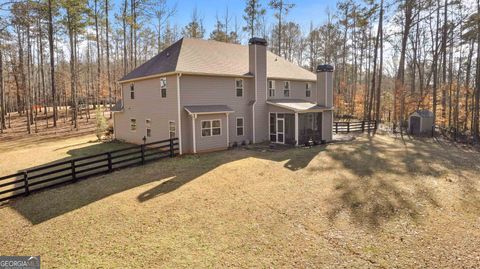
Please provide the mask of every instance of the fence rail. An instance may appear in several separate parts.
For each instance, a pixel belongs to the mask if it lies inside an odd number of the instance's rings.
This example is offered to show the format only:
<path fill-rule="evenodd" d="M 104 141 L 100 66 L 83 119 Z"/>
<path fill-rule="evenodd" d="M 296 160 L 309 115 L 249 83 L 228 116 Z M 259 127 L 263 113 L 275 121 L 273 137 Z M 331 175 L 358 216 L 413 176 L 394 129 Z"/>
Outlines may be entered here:
<path fill-rule="evenodd" d="M 376 121 L 356 121 L 352 122 L 334 122 L 334 129 L 335 133 L 341 133 L 360 132 L 376 130 L 377 126 Z"/>
<path fill-rule="evenodd" d="M 34 192 L 54 187 L 59 185 L 71 183 L 97 175 L 110 173 L 115 170 L 134 165 L 142 164 L 159 159 L 173 157 L 178 153 L 179 148 L 178 138 L 174 138 L 165 140 L 133 146 L 121 149 L 102 153 L 68 160 L 32 168 L 10 175 L 0 177 L 0 202 L 5 201 L 20 196 L 24 196 Z"/>

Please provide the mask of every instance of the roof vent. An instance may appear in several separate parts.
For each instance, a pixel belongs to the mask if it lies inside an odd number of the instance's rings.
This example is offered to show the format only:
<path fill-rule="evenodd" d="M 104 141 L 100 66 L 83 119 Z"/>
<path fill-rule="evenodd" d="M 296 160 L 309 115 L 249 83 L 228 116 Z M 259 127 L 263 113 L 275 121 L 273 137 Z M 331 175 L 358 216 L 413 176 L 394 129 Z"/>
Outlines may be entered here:
<path fill-rule="evenodd" d="M 170 56 L 170 52 L 167 52 L 166 55 L 168 58 Z"/>

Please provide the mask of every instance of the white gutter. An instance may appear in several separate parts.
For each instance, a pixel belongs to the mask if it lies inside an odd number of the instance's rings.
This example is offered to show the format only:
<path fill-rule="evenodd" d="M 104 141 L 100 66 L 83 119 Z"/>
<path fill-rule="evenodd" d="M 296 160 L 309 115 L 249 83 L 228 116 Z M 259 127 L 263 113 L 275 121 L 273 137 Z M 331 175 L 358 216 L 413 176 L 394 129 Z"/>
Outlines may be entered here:
<path fill-rule="evenodd" d="M 177 97 L 178 115 L 178 129 L 179 147 L 179 154 L 181 155 L 183 154 L 182 135 L 181 117 L 180 96 L 180 77 L 183 75 L 180 73 L 178 74 L 177 75 Z"/>

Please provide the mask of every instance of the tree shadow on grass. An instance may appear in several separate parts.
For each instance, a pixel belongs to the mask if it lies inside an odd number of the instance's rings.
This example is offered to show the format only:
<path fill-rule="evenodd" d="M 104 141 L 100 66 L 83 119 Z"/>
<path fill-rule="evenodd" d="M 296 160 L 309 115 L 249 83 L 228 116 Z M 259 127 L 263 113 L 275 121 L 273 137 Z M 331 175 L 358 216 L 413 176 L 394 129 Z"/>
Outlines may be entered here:
<path fill-rule="evenodd" d="M 360 141 L 353 142 L 350 146 L 328 150 L 327 155 L 342 164 L 346 171 L 346 175 L 334 182 L 335 190 L 334 194 L 328 201 L 332 207 L 328 214 L 332 222 L 346 212 L 354 223 L 372 228 L 376 228 L 386 221 L 401 215 L 405 215 L 414 220 L 418 220 L 426 206 L 437 208 L 441 206 L 439 202 L 442 198 L 437 195 L 436 184 L 431 181 L 440 180 L 447 170 L 455 173 L 469 171 L 473 173 L 474 169 L 466 162 L 473 156 L 479 157 L 478 153 L 469 153 L 462 151 L 448 149 L 437 143 L 417 141 L 410 139 L 405 140 L 401 143 L 390 143 L 386 140 L 379 138 L 368 137 Z M 462 180 L 462 194 L 469 193 L 479 193 L 475 188 L 478 183 L 478 178 L 477 182 L 470 180 Z M 480 203 L 480 196 L 470 195 L 473 203 Z"/>
<path fill-rule="evenodd" d="M 29 196 L 12 200 L 9 206 L 18 212 L 33 224 L 38 224 L 80 208 L 112 195 L 126 191 L 142 185 L 154 182 L 160 182 L 158 185 L 138 195 L 137 200 L 141 203 L 174 191 L 188 183 L 224 164 L 250 157 L 262 158 L 285 162 L 289 169 L 296 170 L 303 168 L 318 154 L 318 150 L 311 150 L 306 156 L 299 153 L 294 154 L 294 159 L 290 155 L 291 150 L 284 150 L 277 152 L 258 152 L 251 150 L 237 149 L 233 152 L 227 151 L 196 155 L 188 155 L 151 162 L 145 165 L 122 169 L 109 174 L 85 179 L 75 183 L 35 193 Z M 81 157 L 101 152 L 109 145 L 99 144 L 77 149 L 73 149 L 67 152 L 73 157 Z M 107 149 L 110 151 L 126 145 L 116 145 L 119 147 Z M 66 158 L 58 161 L 70 159 Z"/>

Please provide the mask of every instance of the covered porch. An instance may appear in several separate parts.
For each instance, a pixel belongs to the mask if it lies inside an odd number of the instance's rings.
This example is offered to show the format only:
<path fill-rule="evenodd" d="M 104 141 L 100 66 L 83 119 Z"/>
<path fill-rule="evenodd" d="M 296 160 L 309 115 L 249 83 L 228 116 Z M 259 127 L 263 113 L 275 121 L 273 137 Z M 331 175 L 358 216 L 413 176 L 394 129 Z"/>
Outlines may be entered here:
<path fill-rule="evenodd" d="M 266 101 L 269 106 L 269 127 L 270 141 L 274 143 L 296 145 L 301 145 L 309 143 L 320 143 L 331 140 L 331 135 L 327 134 L 332 131 L 331 121 L 332 109 L 319 106 L 317 104 L 302 100 L 289 99 L 287 100 L 278 99 Z"/>

